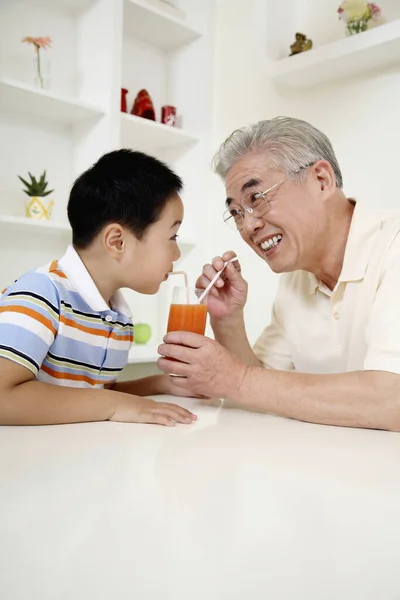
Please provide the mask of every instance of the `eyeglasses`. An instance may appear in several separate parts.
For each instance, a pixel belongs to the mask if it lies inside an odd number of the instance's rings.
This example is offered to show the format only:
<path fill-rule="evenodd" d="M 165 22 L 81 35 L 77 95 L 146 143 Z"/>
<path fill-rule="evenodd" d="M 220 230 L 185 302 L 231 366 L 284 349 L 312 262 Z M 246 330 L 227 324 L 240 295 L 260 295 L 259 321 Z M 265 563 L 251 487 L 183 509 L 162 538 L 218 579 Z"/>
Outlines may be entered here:
<path fill-rule="evenodd" d="M 289 176 L 264 191 L 253 190 L 244 197 L 244 201 L 241 206 L 231 205 L 223 214 L 223 221 L 236 231 L 241 231 L 244 225 L 245 211 L 254 218 L 263 218 L 270 209 L 270 204 L 267 195 L 287 181 L 291 177 Z M 298 174 L 312 165 L 310 164 L 299 169 L 294 175 Z"/>

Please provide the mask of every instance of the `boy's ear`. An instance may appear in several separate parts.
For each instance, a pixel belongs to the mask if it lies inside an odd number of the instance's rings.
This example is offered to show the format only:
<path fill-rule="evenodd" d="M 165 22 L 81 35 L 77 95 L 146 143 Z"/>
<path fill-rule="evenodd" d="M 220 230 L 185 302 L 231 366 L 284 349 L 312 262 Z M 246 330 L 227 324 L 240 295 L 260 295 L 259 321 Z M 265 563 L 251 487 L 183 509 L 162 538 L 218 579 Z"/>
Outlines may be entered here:
<path fill-rule="evenodd" d="M 106 250 L 116 257 L 121 255 L 125 248 L 125 230 L 120 224 L 114 223 L 113 224 L 107 225 L 103 233 L 103 237 L 104 243 Z"/>

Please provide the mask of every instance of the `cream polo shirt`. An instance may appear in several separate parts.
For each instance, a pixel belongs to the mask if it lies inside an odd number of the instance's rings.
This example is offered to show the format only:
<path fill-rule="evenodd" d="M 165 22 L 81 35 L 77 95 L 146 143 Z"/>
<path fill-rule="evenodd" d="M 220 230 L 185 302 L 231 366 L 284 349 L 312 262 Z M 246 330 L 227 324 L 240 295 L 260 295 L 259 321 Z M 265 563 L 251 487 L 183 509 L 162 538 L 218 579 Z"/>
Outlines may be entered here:
<path fill-rule="evenodd" d="M 342 271 L 335 287 L 332 292 L 311 273 L 299 271 L 282 275 L 274 305 L 271 324 L 266 328 L 254 346 L 254 352 L 267 368 L 315 374 L 328 374 L 359 370 L 383 370 L 400 374 L 400 236 L 397 232 L 398 217 L 374 213 L 360 203 L 356 203 L 347 242 Z M 378 261 L 376 285 L 372 291 L 367 291 L 368 271 L 372 274 L 372 265 L 377 262 L 380 242 L 385 240 L 385 229 L 388 225 L 394 229 L 393 241 L 387 251 L 382 253 L 382 262 Z M 358 321 L 358 334 L 354 324 Z"/>

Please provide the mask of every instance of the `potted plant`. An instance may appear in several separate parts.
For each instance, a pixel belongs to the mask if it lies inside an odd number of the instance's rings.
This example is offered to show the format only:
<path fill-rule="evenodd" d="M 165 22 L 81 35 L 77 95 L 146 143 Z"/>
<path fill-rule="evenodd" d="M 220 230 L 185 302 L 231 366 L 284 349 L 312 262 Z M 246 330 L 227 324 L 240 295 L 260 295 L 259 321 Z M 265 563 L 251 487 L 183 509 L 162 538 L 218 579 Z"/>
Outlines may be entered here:
<path fill-rule="evenodd" d="M 55 190 L 47 190 L 48 183 L 46 180 L 46 171 L 44 171 L 38 181 L 29 171 L 28 174 L 31 182 L 29 182 L 18 175 L 19 180 L 27 187 L 23 191 L 28 195 L 29 199 L 25 204 L 26 212 L 26 216 L 35 219 L 45 219 L 49 220 L 51 217 L 51 213 L 54 202 L 53 200 L 44 201 L 45 198 Z"/>

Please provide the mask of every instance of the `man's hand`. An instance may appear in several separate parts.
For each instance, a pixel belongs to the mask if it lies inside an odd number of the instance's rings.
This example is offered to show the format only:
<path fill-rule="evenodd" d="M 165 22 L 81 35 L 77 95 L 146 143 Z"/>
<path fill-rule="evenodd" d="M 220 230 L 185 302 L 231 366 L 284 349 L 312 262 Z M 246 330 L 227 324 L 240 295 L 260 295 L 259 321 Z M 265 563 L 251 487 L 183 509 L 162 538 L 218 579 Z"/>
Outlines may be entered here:
<path fill-rule="evenodd" d="M 190 424 L 198 418 L 195 415 L 186 409 L 174 404 L 157 402 L 151 399 L 135 396 L 129 396 L 124 394 L 120 397 L 127 396 L 121 401 L 119 401 L 118 406 L 113 415 L 109 419 L 110 421 L 144 423 L 158 424 L 168 426 L 173 426 L 176 422 L 186 424 Z"/>
<path fill-rule="evenodd" d="M 160 377 L 166 378 L 163 384 L 163 394 L 171 395 L 181 397 L 186 397 L 204 399 L 209 398 L 209 396 L 199 394 L 188 388 L 183 389 L 180 385 L 176 385 L 177 380 L 178 382 L 182 379 L 179 377 L 173 377 L 168 375 L 161 375 Z"/>
<path fill-rule="evenodd" d="M 180 389 L 187 395 L 189 390 L 193 393 L 210 397 L 229 397 L 231 393 L 239 389 L 248 367 L 233 354 L 215 341 L 197 334 L 185 332 L 170 332 L 164 339 L 165 343 L 160 346 L 158 351 L 162 356 L 158 361 L 158 367 L 166 373 L 179 375 L 182 377 L 174 377 L 174 386 Z"/>
<path fill-rule="evenodd" d="M 211 318 L 217 320 L 224 319 L 242 311 L 247 299 L 247 282 L 242 278 L 240 265 L 237 261 L 229 264 L 211 289 L 208 298 L 208 311 Z M 205 289 L 217 272 L 223 268 L 225 262 L 235 256 L 234 251 L 227 251 L 220 257 L 215 257 L 211 264 L 204 265 L 202 275 L 197 279 L 196 288 L 201 289 Z"/>

